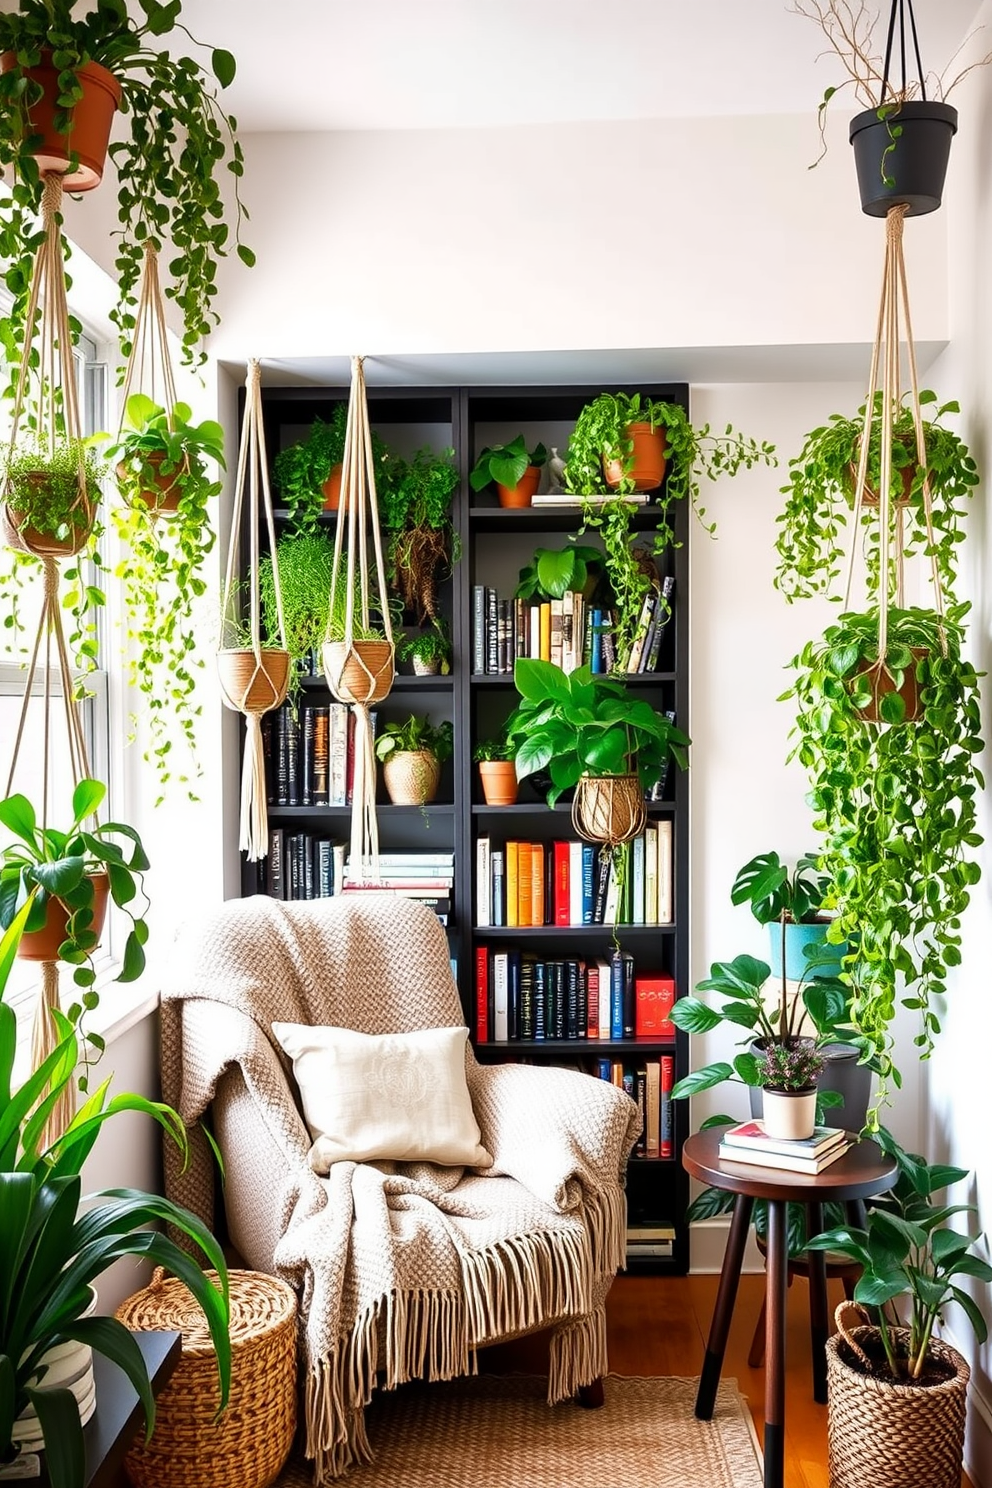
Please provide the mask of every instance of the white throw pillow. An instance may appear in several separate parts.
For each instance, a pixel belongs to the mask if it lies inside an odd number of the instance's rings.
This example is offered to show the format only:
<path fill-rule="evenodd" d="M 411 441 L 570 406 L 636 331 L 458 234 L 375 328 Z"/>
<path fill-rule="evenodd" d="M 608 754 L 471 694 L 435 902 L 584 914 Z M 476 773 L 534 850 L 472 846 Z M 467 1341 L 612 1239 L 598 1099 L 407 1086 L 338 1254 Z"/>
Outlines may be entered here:
<path fill-rule="evenodd" d="M 314 1143 L 310 1156 L 313 1169 L 325 1174 L 333 1162 L 374 1160 L 425 1161 L 444 1165 L 491 1166 L 492 1158 L 481 1145 L 481 1133 L 473 1112 L 465 1075 L 465 1048 L 468 1031 L 465 1027 L 432 1028 L 406 1033 L 370 1035 L 339 1027 L 273 1023 L 273 1035 L 292 1060 L 307 1124 Z"/>

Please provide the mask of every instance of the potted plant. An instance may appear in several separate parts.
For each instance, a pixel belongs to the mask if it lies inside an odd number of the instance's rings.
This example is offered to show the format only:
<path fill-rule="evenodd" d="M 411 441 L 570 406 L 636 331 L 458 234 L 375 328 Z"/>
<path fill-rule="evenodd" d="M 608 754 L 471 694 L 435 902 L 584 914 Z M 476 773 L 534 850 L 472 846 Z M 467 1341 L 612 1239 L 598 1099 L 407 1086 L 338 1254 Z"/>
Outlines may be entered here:
<path fill-rule="evenodd" d="M 386 723 L 376 738 L 374 747 L 376 756 L 383 764 L 383 778 L 392 804 L 421 806 L 434 800 L 439 784 L 442 763 L 451 757 L 453 745 L 453 726 L 447 719 L 434 727 L 427 717 L 419 718 L 412 715 L 403 723 Z"/>
<path fill-rule="evenodd" d="M 185 1157 L 189 1143 L 183 1122 L 172 1108 L 135 1094 L 109 1095 L 109 1078 L 91 1095 L 58 1139 L 48 1144 L 43 1134 L 47 1116 L 75 1075 L 80 1048 L 73 1020 L 54 1010 L 60 1037 L 54 1052 L 18 1087 L 12 1081 L 18 1034 L 15 1013 L 2 998 L 20 936 L 35 907 L 29 897 L 7 927 L 0 943 L 0 1185 L 3 1196 L 5 1263 L 0 1269 L 0 1375 L 4 1380 L 4 1409 L 0 1414 L 0 1466 L 16 1461 L 23 1442 L 40 1440 L 52 1488 L 78 1488 L 84 1479 L 84 1448 L 80 1410 L 75 1393 L 51 1381 L 54 1352 L 76 1343 L 84 1371 L 94 1349 L 122 1368 L 141 1400 L 149 1437 L 154 1427 L 155 1406 L 143 1358 L 130 1332 L 114 1318 L 92 1316 L 93 1282 L 123 1255 L 147 1258 L 175 1273 L 186 1284 L 205 1315 L 216 1353 L 221 1407 L 228 1401 L 231 1363 L 227 1270 L 220 1245 L 197 1217 L 169 1200 L 133 1189 L 111 1190 L 82 1199 L 80 1172 L 106 1121 L 123 1111 L 142 1112 L 156 1120 Z M 179 1231 L 192 1255 L 159 1230 L 147 1228 L 165 1222 Z M 199 1267 L 198 1252 L 216 1272 L 216 1285 Z"/>
<path fill-rule="evenodd" d="M 897 976 L 905 979 L 905 1005 L 919 1012 L 918 1048 L 925 1058 L 940 1027 L 935 1000 L 947 991 L 947 967 L 960 961 L 960 920 L 981 870 L 971 857 L 978 844 L 976 798 L 983 782 L 975 757 L 983 749 L 977 672 L 962 654 L 965 605 L 956 605 L 943 617 L 925 609 L 888 610 L 886 655 L 878 655 L 879 619 L 877 612 L 845 614 L 791 661 L 797 677 L 789 693 L 797 708 L 792 755 L 809 771 L 815 827 L 824 835 L 817 860 L 829 883 L 829 898 L 836 911 L 831 937 L 856 940 L 856 955 L 845 962 L 847 970 L 858 969 L 851 1021 L 873 1048 L 883 1076 L 899 1077 L 892 1061 L 890 1025 L 895 1010 Z"/>
<path fill-rule="evenodd" d="M 561 599 L 567 591 L 581 592 L 588 599 L 592 597 L 603 563 L 603 554 L 599 549 L 569 541 L 562 549 L 537 548 L 530 563 L 521 568 L 515 597 L 529 601 L 535 598 Z"/>
<path fill-rule="evenodd" d="M 473 759 L 479 766 L 479 772 L 485 803 L 490 806 L 502 806 L 515 804 L 517 798 L 518 784 L 514 759 L 515 746 L 504 736 L 480 741 L 473 750 Z"/>
<path fill-rule="evenodd" d="M 541 660 L 517 658 L 513 680 L 522 700 L 506 724 L 507 739 L 513 746 L 518 781 L 548 768 L 552 779 L 546 800 L 552 807 L 563 791 L 576 787 L 572 824 L 589 839 L 614 844 L 628 840 L 642 830 L 645 818 L 644 791 L 659 779 L 670 758 L 685 769 L 689 739 L 666 717 L 642 700 L 631 697 L 622 683 L 592 673 L 586 665 L 566 675 L 559 666 Z"/>
<path fill-rule="evenodd" d="M 322 513 L 339 510 L 342 470 L 347 430 L 348 402 L 343 400 L 335 403 L 328 420 L 316 417 L 306 438 L 277 452 L 272 465 L 273 482 L 285 501 L 291 532 L 314 531 Z M 374 473 L 378 499 L 382 498 L 390 480 L 391 456 L 381 437 L 373 430 L 371 434 Z"/>
<path fill-rule="evenodd" d="M 390 691 L 394 676 L 394 646 L 387 637 L 383 616 L 377 612 L 370 593 L 368 607 L 363 614 L 360 573 L 354 573 L 353 610 L 349 645 L 347 611 L 347 560 L 342 552 L 336 578 L 332 561 L 332 582 L 326 629 L 321 652 L 324 673 L 332 693 L 341 701 L 370 704 L 381 701 Z"/>
<path fill-rule="evenodd" d="M 935 1203 L 935 1195 L 970 1176 L 966 1170 L 905 1153 L 883 1126 L 875 1137 L 884 1152 L 896 1160 L 899 1174 L 895 1188 L 871 1201 L 865 1229 L 841 1225 L 810 1239 L 809 1248 L 849 1257 L 863 1268 L 853 1294 L 866 1325 L 842 1331 L 827 1341 L 830 1482 L 838 1488 L 855 1488 L 874 1479 L 880 1457 L 890 1465 L 886 1473 L 894 1488 L 912 1488 L 924 1482 L 938 1488 L 958 1488 L 961 1478 L 969 1368 L 959 1352 L 933 1335 L 947 1305 L 956 1301 L 981 1345 L 989 1334 L 983 1313 L 960 1281 L 967 1279 L 987 1285 L 992 1279 L 992 1265 L 975 1253 L 976 1239 L 947 1225 L 952 1214 L 975 1214 L 974 1205 Z"/>
<path fill-rule="evenodd" d="M 217 99 L 216 84 L 226 88 L 235 76 L 235 59 L 220 47 L 210 51 L 209 72 L 195 56 L 183 55 L 181 40 L 190 35 L 179 19 L 182 3 L 145 4 L 137 19 L 115 0 L 103 0 L 83 13 L 75 0 L 18 0 L 17 8 L 0 16 L 0 166 L 13 173 L 13 189 L 0 205 L 0 253 L 6 264 L 5 282 L 15 301 L 7 324 L 9 353 L 19 348 L 26 311 L 43 170 L 68 166 L 67 190 L 97 185 L 103 162 L 86 164 L 78 150 L 81 106 L 94 74 L 97 95 L 118 102 L 127 127 L 110 149 L 118 184 L 116 260 L 121 308 L 113 312 L 127 350 L 134 314 L 125 308 L 139 277 L 146 244 L 159 249 L 168 240 L 172 283 L 166 290 L 182 312 L 184 358 L 193 364 L 203 361 L 202 340 L 219 318 L 214 310 L 216 261 L 234 249 L 249 266 L 255 257 L 239 237 L 244 210 L 238 189 L 244 161 L 233 121 Z M 232 180 L 233 229 L 221 189 L 221 175 Z M 51 111 L 52 140 L 40 140 L 46 101 Z M 105 122 L 108 133 L 113 105 Z"/>
<path fill-rule="evenodd" d="M 93 956 L 101 937 L 109 897 L 131 920 L 117 981 L 126 982 L 137 980 L 145 966 L 144 946 L 148 935 L 143 875 L 149 864 L 137 832 L 132 827 L 116 822 L 87 824 L 100 808 L 107 790 L 99 781 L 84 779 L 74 788 L 72 799 L 72 820 L 67 832 L 39 823 L 35 808 L 23 794 L 13 794 L 0 802 L 0 822 L 14 837 L 0 852 L 0 926 L 8 928 L 27 899 L 32 903 L 17 952 L 26 959 L 68 962 L 74 966 L 73 981 L 88 994 L 87 1006 L 95 1006 Z"/>
<path fill-rule="evenodd" d="M 178 772 L 172 743 L 179 733 L 196 768 L 196 724 L 202 710 L 195 696 L 196 673 L 204 664 L 198 653 L 193 618 L 194 603 L 205 594 L 204 562 L 216 540 L 208 518 L 208 504 L 220 494 L 221 484 L 208 469 L 208 460 L 224 469 L 223 430 L 215 420 L 193 423 L 190 406 L 179 401 L 169 410 L 140 393 L 128 397 L 121 434 L 109 451 L 124 504 L 113 511 L 113 522 L 127 553 L 114 571 L 122 583 L 126 618 L 128 679 L 141 695 L 150 730 L 150 743 L 144 757 L 155 765 L 163 788 Z M 180 765 L 179 781 L 189 782 Z"/>
<path fill-rule="evenodd" d="M 782 489 L 788 499 L 779 518 L 775 545 L 779 561 L 774 583 L 788 600 L 828 593 L 845 560 L 842 541 L 853 514 L 865 411 L 863 404 L 854 418 L 835 413 L 806 436 L 800 453 L 789 462 L 789 484 Z M 961 410 L 955 401 L 939 405 L 923 424 L 926 459 L 925 469 L 918 464 L 913 411 L 903 402 L 893 411 L 891 457 L 891 498 L 900 505 L 904 557 L 931 549 L 923 483 L 926 475 L 932 499 L 929 525 L 933 535 L 933 554 L 945 595 L 954 596 L 957 576 L 957 551 L 962 540 L 966 504 L 979 479 L 976 464 L 962 440 L 940 420 Z M 878 536 L 877 497 L 881 473 L 883 394 L 877 391 L 873 405 L 866 479 L 868 492 L 860 514 L 858 537 L 865 537 L 869 579 L 874 589 L 878 587 Z M 922 389 L 919 396 L 923 406 L 937 402 L 934 392 Z"/>
<path fill-rule="evenodd" d="M 398 647 L 398 654 L 402 660 L 408 659 L 412 661 L 415 675 L 424 676 L 449 675 L 453 647 L 441 621 L 425 630 L 405 637 Z"/>
<path fill-rule="evenodd" d="M 71 556 L 81 551 L 92 533 L 102 492 L 99 484 L 106 470 L 96 455 L 93 438 L 81 440 L 60 439 L 51 449 L 25 445 L 9 453 L 3 464 L 3 533 L 9 545 L 37 556 Z"/>
<path fill-rule="evenodd" d="M 734 906 L 748 903 L 758 924 L 769 925 L 771 973 L 776 978 L 782 974 L 783 952 L 786 978 L 800 981 L 809 969 L 811 957 L 820 974 L 836 974 L 840 969 L 845 947 L 826 947 L 831 917 L 822 913 L 830 882 L 818 869 L 817 859 L 809 854 L 800 858 L 791 872 L 775 851 L 756 855 L 738 871 L 731 893 Z"/>
<path fill-rule="evenodd" d="M 379 519 L 388 542 L 389 583 L 401 599 L 404 612 L 414 616 L 418 624 L 438 621 L 437 590 L 440 575 L 460 557 L 460 547 L 451 516 L 451 505 L 459 478 L 452 447 L 436 452 L 426 447 L 417 450 L 410 460 L 392 459 L 387 484 L 379 499 Z"/>
<path fill-rule="evenodd" d="M 508 443 L 486 447 L 481 452 L 469 476 L 470 485 L 477 493 L 491 483 L 496 485 L 500 506 L 508 508 L 528 507 L 540 481 L 541 468 L 548 458 L 546 447 L 540 442 L 532 450 L 528 450 L 522 432 Z"/>
<path fill-rule="evenodd" d="M 312 673 L 327 629 L 331 575 L 333 564 L 333 544 L 325 532 L 315 530 L 310 532 L 282 533 L 277 541 L 277 555 L 286 644 L 292 663 L 289 693 L 297 695 L 302 677 Z M 278 624 L 274 576 L 271 555 L 263 554 L 259 564 L 259 587 L 264 627 L 267 633 L 274 633 Z"/>
<path fill-rule="evenodd" d="M 774 1040 L 755 1055 L 755 1072 L 763 1093 L 763 1125 L 768 1136 L 788 1140 L 800 1140 L 812 1135 L 815 1127 L 818 1092 L 817 1079 L 823 1069 L 825 1060 L 811 1039 L 796 1038 L 789 1041 Z"/>

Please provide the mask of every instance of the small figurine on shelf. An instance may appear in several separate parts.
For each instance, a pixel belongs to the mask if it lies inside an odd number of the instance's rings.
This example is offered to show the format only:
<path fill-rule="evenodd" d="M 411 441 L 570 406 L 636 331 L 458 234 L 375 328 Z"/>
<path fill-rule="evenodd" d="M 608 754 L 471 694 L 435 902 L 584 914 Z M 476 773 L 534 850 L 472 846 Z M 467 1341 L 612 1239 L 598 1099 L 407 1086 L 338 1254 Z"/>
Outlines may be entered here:
<path fill-rule="evenodd" d="M 556 447 L 552 446 L 546 466 L 548 474 L 548 482 L 546 494 L 561 494 L 565 491 L 564 482 L 565 460 L 559 455 Z"/>

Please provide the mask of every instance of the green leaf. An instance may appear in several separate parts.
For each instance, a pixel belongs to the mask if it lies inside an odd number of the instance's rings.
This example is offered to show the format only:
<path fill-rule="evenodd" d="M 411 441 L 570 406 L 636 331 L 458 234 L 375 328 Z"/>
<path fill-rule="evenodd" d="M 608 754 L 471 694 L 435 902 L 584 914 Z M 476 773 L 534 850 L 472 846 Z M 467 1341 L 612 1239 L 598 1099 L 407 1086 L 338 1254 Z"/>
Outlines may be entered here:
<path fill-rule="evenodd" d="M 572 700 L 568 679 L 558 666 L 546 661 L 527 658 L 517 658 L 514 668 L 514 683 L 521 696 L 532 702 L 541 702 L 549 697 L 566 704 Z"/>
<path fill-rule="evenodd" d="M 79 782 L 74 791 L 72 799 L 73 827 L 77 827 L 88 817 L 98 810 L 106 795 L 106 787 L 101 782 L 90 779 L 84 779 Z"/>
<path fill-rule="evenodd" d="M 216 48 L 212 53 L 212 69 L 215 76 L 223 88 L 230 86 L 236 74 L 236 62 L 234 57 L 228 50 Z"/>
<path fill-rule="evenodd" d="M 149 1439 L 154 1427 L 155 1403 L 144 1358 L 134 1336 L 123 1323 L 108 1315 L 80 1319 L 62 1330 L 65 1337 L 90 1346 L 119 1367 L 130 1381 L 141 1402 L 146 1424 L 145 1441 Z"/>
<path fill-rule="evenodd" d="M 715 1086 L 732 1077 L 734 1072 L 731 1066 L 724 1062 L 717 1062 L 691 1073 L 676 1083 L 671 1093 L 673 1100 L 681 1099 L 698 1094 Z"/>
<path fill-rule="evenodd" d="M 28 1400 L 35 1407 L 45 1446 L 45 1457 L 51 1488 L 77 1488 L 84 1481 L 85 1471 L 84 1442 L 76 1399 L 69 1389 L 30 1389 L 26 1391 Z"/>
<path fill-rule="evenodd" d="M 700 1000 L 689 996 L 676 1000 L 669 1014 L 670 1019 L 679 1029 L 694 1034 L 707 1032 L 718 1026 L 722 1020 L 721 1015 Z"/>
<path fill-rule="evenodd" d="M 33 806 L 23 794 L 15 794 L 0 801 L 0 822 L 33 848 L 35 844 L 36 816 Z"/>

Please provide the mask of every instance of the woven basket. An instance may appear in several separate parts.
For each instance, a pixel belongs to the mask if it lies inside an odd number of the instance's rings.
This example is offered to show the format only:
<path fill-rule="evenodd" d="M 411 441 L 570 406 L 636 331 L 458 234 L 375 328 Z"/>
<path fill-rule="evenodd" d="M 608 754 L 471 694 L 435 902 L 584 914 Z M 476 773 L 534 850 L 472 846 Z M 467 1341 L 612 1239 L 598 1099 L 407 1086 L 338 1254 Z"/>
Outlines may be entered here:
<path fill-rule="evenodd" d="M 930 1342 L 930 1353 L 956 1371 L 946 1382 L 928 1386 L 894 1382 L 867 1376 L 846 1360 L 853 1357 L 842 1333 L 827 1339 L 829 1488 L 954 1488 L 960 1488 L 969 1367 L 958 1352 L 937 1339 Z M 850 1329 L 847 1335 L 859 1346 L 876 1334 L 878 1329 L 868 1326 Z M 894 1340 L 905 1336 L 905 1330 L 892 1330 Z"/>
<path fill-rule="evenodd" d="M 646 811 L 643 791 L 637 774 L 614 777 L 582 777 L 577 784 L 572 810 L 572 824 L 579 836 L 588 841 L 612 845 L 630 840 L 643 832 L 646 822 Z"/>
<path fill-rule="evenodd" d="M 290 1452 L 296 1424 L 296 1296 L 289 1286 L 278 1279 L 258 1272 L 233 1270 L 229 1273 L 230 1289 L 232 1364 L 230 1402 L 215 1420 L 219 1397 L 215 1352 L 203 1313 L 184 1284 L 157 1271 L 152 1285 L 123 1302 L 116 1316 L 132 1330 L 182 1330 L 182 1355 L 176 1371 L 156 1402 L 156 1428 L 147 1447 L 140 1436 L 124 1461 L 128 1478 L 138 1488 L 267 1488 L 277 1477 Z"/>
<path fill-rule="evenodd" d="M 391 689 L 394 677 L 394 646 L 388 641 L 365 641 L 355 640 L 349 645 L 342 641 L 325 642 L 322 649 L 323 668 L 329 689 L 337 700 L 349 704 L 372 704 L 385 698 Z"/>
<path fill-rule="evenodd" d="M 396 751 L 387 758 L 383 765 L 383 778 L 392 804 L 419 806 L 433 801 L 437 793 L 442 768 L 432 752 L 424 750 L 410 751 Z"/>
<path fill-rule="evenodd" d="M 249 649 L 222 649 L 217 654 L 217 664 L 223 702 L 231 709 L 245 713 L 263 713 L 280 705 L 286 696 L 290 675 L 290 657 L 288 651 L 272 648 L 261 648 L 259 658 Z"/>

